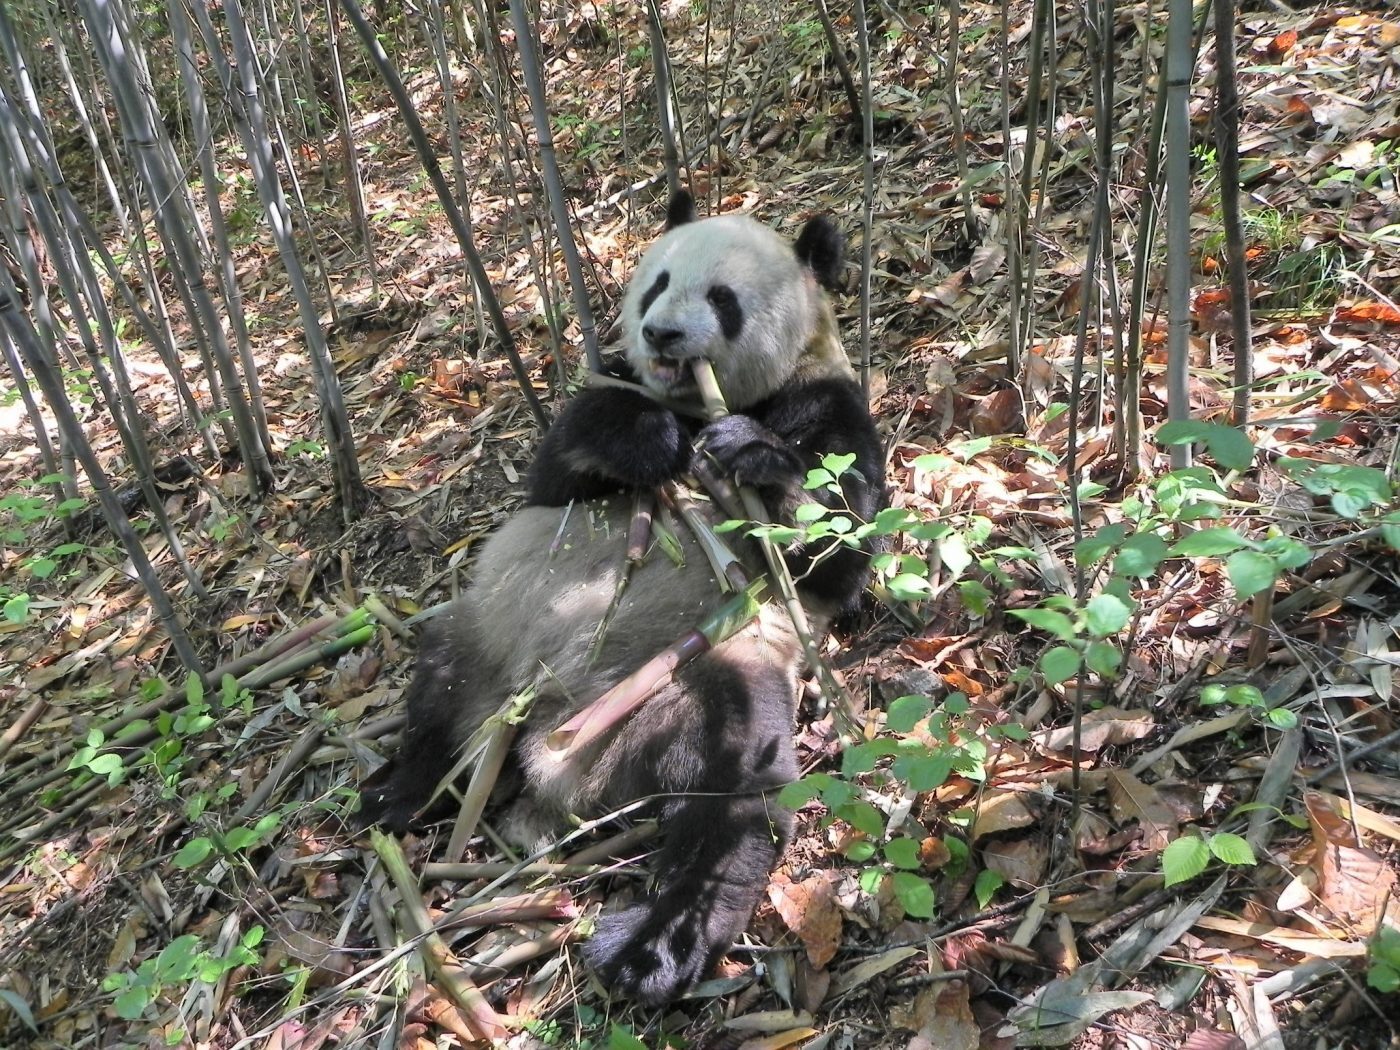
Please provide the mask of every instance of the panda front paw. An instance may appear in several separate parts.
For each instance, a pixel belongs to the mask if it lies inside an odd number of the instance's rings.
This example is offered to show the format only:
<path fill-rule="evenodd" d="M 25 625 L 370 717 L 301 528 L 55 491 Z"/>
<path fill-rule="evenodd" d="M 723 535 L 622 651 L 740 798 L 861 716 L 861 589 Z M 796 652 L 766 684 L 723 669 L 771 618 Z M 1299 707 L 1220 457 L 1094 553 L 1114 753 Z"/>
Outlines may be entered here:
<path fill-rule="evenodd" d="M 676 999 L 700 980 L 712 965 L 713 946 L 702 944 L 699 928 L 700 917 L 687 911 L 665 918 L 652 906 L 636 904 L 615 913 L 599 917 L 594 934 L 581 948 L 585 961 L 610 990 L 647 1006 L 658 1006 Z"/>
<path fill-rule="evenodd" d="M 738 484 L 762 487 L 784 487 L 794 484 L 802 477 L 802 463 L 779 437 L 751 417 L 743 415 L 729 415 L 706 426 L 699 434 L 696 455 L 707 455 L 718 463 Z"/>

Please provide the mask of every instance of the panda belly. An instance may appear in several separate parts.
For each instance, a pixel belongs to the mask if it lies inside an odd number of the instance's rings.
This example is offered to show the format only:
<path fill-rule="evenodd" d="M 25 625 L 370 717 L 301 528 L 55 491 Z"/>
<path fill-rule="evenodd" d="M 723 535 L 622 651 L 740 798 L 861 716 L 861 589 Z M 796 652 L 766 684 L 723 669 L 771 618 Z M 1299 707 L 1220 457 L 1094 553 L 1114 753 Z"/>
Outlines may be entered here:
<path fill-rule="evenodd" d="M 544 740 L 559 724 L 703 622 L 725 600 L 701 548 L 683 525 L 676 530 L 684 558 L 680 566 L 655 546 L 632 572 L 601 647 L 594 653 L 594 634 L 615 594 L 623 569 L 633 500 L 622 496 L 573 506 L 567 517 L 561 508 L 528 507 L 518 513 L 483 547 L 465 603 L 481 628 L 483 656 L 497 669 L 494 677 L 514 690 L 533 689 L 535 697 L 529 718 L 518 734 L 515 751 L 528 788 L 504 826 L 508 836 L 527 848 L 568 815 L 595 816 L 652 794 L 713 787 L 713 758 L 728 753 L 734 784 L 773 786 L 791 778 L 790 764 L 771 757 L 791 754 L 789 736 L 802 650 L 785 611 L 766 603 L 755 621 L 684 667 L 611 734 L 562 762 Z"/>

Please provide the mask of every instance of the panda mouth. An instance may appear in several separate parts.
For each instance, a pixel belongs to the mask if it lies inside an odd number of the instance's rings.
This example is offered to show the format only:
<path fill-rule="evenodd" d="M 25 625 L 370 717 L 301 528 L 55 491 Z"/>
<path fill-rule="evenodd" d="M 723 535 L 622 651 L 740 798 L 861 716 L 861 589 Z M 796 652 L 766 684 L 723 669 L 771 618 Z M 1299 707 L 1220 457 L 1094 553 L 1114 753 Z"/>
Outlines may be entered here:
<path fill-rule="evenodd" d="M 694 383 L 689 360 L 653 353 L 649 360 L 649 367 L 653 378 L 660 384 L 669 390 L 692 386 Z"/>

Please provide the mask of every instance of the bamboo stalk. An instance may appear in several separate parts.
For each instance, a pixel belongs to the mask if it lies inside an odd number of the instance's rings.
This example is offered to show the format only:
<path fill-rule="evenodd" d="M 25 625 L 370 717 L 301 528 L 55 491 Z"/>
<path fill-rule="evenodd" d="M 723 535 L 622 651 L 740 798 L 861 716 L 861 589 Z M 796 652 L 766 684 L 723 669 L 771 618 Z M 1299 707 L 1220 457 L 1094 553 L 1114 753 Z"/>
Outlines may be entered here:
<path fill-rule="evenodd" d="M 313 723 L 304 729 L 292 747 L 287 750 L 272 771 L 265 776 L 257 788 L 235 814 L 232 823 L 240 824 L 262 809 L 273 796 L 289 772 L 304 761 L 319 743 L 326 730 L 324 725 Z"/>
<path fill-rule="evenodd" d="M 536 35 L 526 13 L 523 0 L 510 0 L 509 6 L 520 58 L 522 76 L 527 90 L 537 136 L 541 172 L 557 236 L 568 274 L 574 306 L 590 371 L 602 371 L 595 322 L 585 282 L 553 141 L 543 75 L 536 52 Z"/>
<path fill-rule="evenodd" d="M 479 760 L 491 750 L 494 742 L 508 731 L 512 739 L 516 728 L 524 718 L 534 700 L 534 692 L 529 688 L 517 694 L 513 694 L 506 699 L 496 713 L 487 718 L 463 746 L 461 756 L 447 773 L 440 779 L 423 808 L 429 808 L 443 792 L 447 790 L 466 768 L 474 764 L 478 766 L 468 790 L 468 796 L 477 783 L 477 775 L 480 771 Z M 494 773 L 485 788 L 487 796 L 495 778 Z M 509 738 L 504 745 L 508 751 Z"/>
<path fill-rule="evenodd" d="M 464 973 L 475 979 L 493 979 L 503 976 L 515 968 L 542 956 L 554 953 L 568 944 L 581 938 L 577 923 L 569 923 L 554 927 L 542 936 L 522 940 L 495 952 L 489 959 L 473 960 L 466 964 Z"/>
<path fill-rule="evenodd" d="M 590 645 L 591 652 L 590 663 L 598 656 L 610 625 L 619 607 L 633 573 L 645 558 L 651 535 L 655 505 L 655 500 L 652 494 L 639 490 L 634 496 L 634 508 L 628 534 L 625 559 L 610 601 L 594 632 Z"/>
<path fill-rule="evenodd" d="M 351 22 L 389 90 L 461 248 L 498 340 L 510 363 L 523 397 L 541 430 L 547 430 L 549 422 L 534 390 L 498 298 L 494 293 L 487 270 L 476 248 L 471 231 L 467 226 L 408 93 L 390 60 L 355 0 L 338 0 Z"/>
<path fill-rule="evenodd" d="M 1228 286 L 1230 290 L 1234 367 L 1233 425 L 1242 428 L 1248 424 L 1250 389 L 1253 377 L 1250 309 L 1246 249 L 1240 204 L 1239 121 L 1239 98 L 1235 58 L 1234 25 L 1236 4 L 1231 0 L 1214 0 L 1216 75 L 1215 135 L 1220 182 L 1221 216 L 1225 234 Z"/>
<path fill-rule="evenodd" d="M 547 919 L 559 920 L 576 918 L 578 913 L 568 889 L 552 888 L 472 904 L 467 903 L 454 907 L 436 923 L 436 929 L 443 931 Z M 430 868 L 459 867 L 466 865 L 425 865 L 424 878 Z"/>
<path fill-rule="evenodd" d="M 298 649 L 314 636 L 332 627 L 343 618 L 335 614 L 328 614 L 276 637 L 245 654 L 215 668 L 210 675 L 211 683 L 218 684 L 227 675 L 235 678 L 293 650 Z"/>
<path fill-rule="evenodd" d="M 608 865 L 592 864 L 540 862 L 525 865 L 509 862 L 433 862 L 422 865 L 422 877 L 425 881 L 448 880 L 471 880 L 483 878 L 495 878 L 509 873 L 526 879 L 541 876 L 574 877 L 593 875 L 611 870 Z"/>
<path fill-rule="evenodd" d="M 374 635 L 374 625 L 366 625 L 350 631 L 344 635 L 298 651 L 272 665 L 259 668 L 239 678 L 236 683 L 239 688 L 256 689 L 264 687 L 316 664 L 333 658 L 370 640 Z"/>
<path fill-rule="evenodd" d="M 702 623 L 587 706 L 549 735 L 545 743 L 559 762 L 565 762 L 623 720 L 669 680 L 676 670 L 738 631 L 759 613 L 759 597 L 766 586 L 766 580 L 760 578 L 729 600 Z"/>
<path fill-rule="evenodd" d="M 860 286 L 860 373 L 862 391 L 868 401 L 870 392 L 871 336 L 871 281 L 873 246 L 874 172 L 874 121 L 869 31 L 864 0 L 856 0 L 854 5 L 862 81 L 862 106 L 861 110 L 863 187 L 862 198 L 862 240 Z M 825 0 L 818 0 L 820 10 L 825 11 Z"/>
<path fill-rule="evenodd" d="M 0 761 L 28 731 L 48 708 L 48 699 L 43 696 L 37 696 L 27 706 L 17 719 L 0 736 Z"/>
<path fill-rule="evenodd" d="M 827 699 L 841 711 L 850 714 L 852 706 L 846 702 L 846 693 L 823 659 L 790 573 L 780 550 L 766 537 L 760 537 L 759 544 L 812 671 L 818 676 Z M 692 370 L 707 410 L 712 419 L 719 419 L 730 414 L 711 363 L 701 357 L 692 362 Z M 766 522 L 769 517 L 760 497 L 751 487 L 740 486 L 739 495 L 747 516 L 757 522 Z"/>
<path fill-rule="evenodd" d="M 862 106 L 862 94 L 857 90 L 851 69 L 834 26 L 825 0 L 815 0 L 815 8 L 828 45 L 828 49 L 839 76 L 851 110 L 852 123 L 860 122 L 863 126 L 868 106 L 868 95 L 866 95 L 866 105 Z M 857 0 L 857 34 L 864 32 L 864 4 Z M 864 67 L 868 75 L 868 63 Z M 867 74 L 866 85 L 869 83 Z"/>
<path fill-rule="evenodd" d="M 501 771 L 517 731 L 517 725 L 505 718 L 501 718 L 492 727 L 492 731 L 474 771 L 467 790 L 462 797 L 458 815 L 449 839 L 446 855 L 450 860 L 458 860 L 464 855 L 467 844 L 474 832 Z"/>
<path fill-rule="evenodd" d="M 1189 379 L 1191 318 L 1190 313 L 1191 251 L 1190 208 L 1191 195 L 1189 97 L 1193 65 L 1191 0 L 1168 0 L 1165 62 L 1166 124 L 1166 275 L 1168 317 L 1166 380 L 1168 420 L 1183 421 L 1190 417 Z M 1190 466 L 1192 459 L 1191 443 L 1171 445 L 1170 460 L 1173 470 Z"/>
<path fill-rule="evenodd" d="M 620 856 L 628 853 L 654 838 L 659 832 L 659 826 L 656 820 L 648 818 L 608 838 L 592 844 L 576 852 L 568 857 L 566 863 L 574 865 L 591 865 L 612 857 Z"/>
<path fill-rule="evenodd" d="M 462 967 L 458 964 L 437 932 L 423 903 L 419 886 L 397 841 L 373 827 L 370 831 L 371 844 L 401 896 L 405 919 L 412 933 L 421 939 L 418 947 L 426 966 L 443 991 L 465 1012 L 478 1037 L 493 1041 L 507 1037 L 509 1019 L 496 1013 Z"/>
<path fill-rule="evenodd" d="M 661 498 L 673 512 L 679 515 L 692 532 L 709 562 L 722 591 L 728 593 L 745 590 L 751 581 L 745 568 L 738 557 L 711 528 L 695 502 L 681 486 L 669 485 L 661 490 Z"/>

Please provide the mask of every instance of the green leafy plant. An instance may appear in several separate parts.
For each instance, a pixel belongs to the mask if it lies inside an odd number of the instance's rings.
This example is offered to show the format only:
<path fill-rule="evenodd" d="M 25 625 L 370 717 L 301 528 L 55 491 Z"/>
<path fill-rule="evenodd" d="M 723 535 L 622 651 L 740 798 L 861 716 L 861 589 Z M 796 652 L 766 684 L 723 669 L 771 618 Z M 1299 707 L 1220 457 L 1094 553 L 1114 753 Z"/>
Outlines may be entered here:
<path fill-rule="evenodd" d="M 186 934 L 174 939 L 155 956 L 142 962 L 135 971 L 126 970 L 109 974 L 103 981 L 103 990 L 115 994 L 113 1008 L 119 1017 L 132 1021 L 141 1019 L 152 1005 L 167 992 L 196 980 L 209 984 L 215 983 L 227 972 L 237 967 L 257 964 L 260 957 L 256 950 L 261 943 L 265 932 L 263 926 L 254 926 L 247 931 L 227 955 L 217 955 L 205 949 L 196 935 Z"/>
<path fill-rule="evenodd" d="M 1279 729 L 1291 729 L 1298 725 L 1298 716 L 1286 707 L 1271 707 L 1258 687 L 1246 684 L 1226 685 L 1213 684 L 1202 689 L 1200 703 L 1204 706 L 1226 704 L 1258 711 L 1262 721 Z"/>
<path fill-rule="evenodd" d="M 1400 929 L 1384 924 L 1371 940 L 1367 952 L 1367 984 L 1372 988 L 1387 995 L 1400 991 Z"/>
<path fill-rule="evenodd" d="M 1025 732 L 1019 725 L 981 726 L 969 715 L 969 699 L 962 693 L 952 693 L 938 706 L 928 696 L 903 696 L 889 703 L 883 735 L 844 750 L 840 773 L 814 773 L 783 789 L 779 802 L 793 808 L 818 798 L 829 811 L 823 822 L 842 820 L 859 835 L 845 849 L 846 858 L 864 866 L 858 881 L 864 891 L 875 895 L 886 882 L 906 913 L 919 919 L 933 916 L 934 889 L 923 874 L 919 840 L 902 833 L 886 836 L 886 814 L 871 800 L 879 789 L 893 785 L 901 791 L 924 792 L 937 788 L 954 774 L 976 781 L 984 780 L 989 741 L 998 737 L 1024 739 Z M 1002 883 L 995 873 L 981 872 L 974 887 L 980 898 L 988 899 Z M 945 844 L 953 856 L 967 858 L 966 847 L 957 839 L 946 839 Z"/>
<path fill-rule="evenodd" d="M 6 621 L 16 624 L 24 623 L 28 619 L 29 613 L 30 596 L 26 593 L 6 593 L 0 590 L 0 595 L 3 599 L 3 603 L 0 608 Z"/>
<path fill-rule="evenodd" d="M 320 443 L 313 440 L 297 440 L 290 443 L 286 449 L 286 454 L 290 456 L 297 456 L 304 455 L 313 459 L 323 459 L 326 454 L 326 448 Z M 411 389 L 412 384 L 404 388 Z M 413 373 L 403 373 L 408 376 Z"/>
<path fill-rule="evenodd" d="M 111 751 L 103 750 L 107 743 L 104 733 L 95 727 L 89 731 L 84 746 L 78 748 L 70 759 L 66 769 L 71 770 L 85 770 L 91 775 L 106 778 L 109 786 L 114 786 L 122 782 L 126 775 L 126 768 L 121 756 Z"/>
<path fill-rule="evenodd" d="M 1204 872 L 1213 858 L 1229 866 L 1253 866 L 1258 862 L 1247 840 L 1233 833 L 1221 832 L 1202 836 L 1184 835 L 1168 844 L 1162 854 L 1162 870 L 1166 887 L 1193 879 Z"/>
<path fill-rule="evenodd" d="M 283 812 L 275 811 L 262 816 L 252 827 L 244 825 L 221 831 L 208 828 L 208 834 L 198 836 L 188 841 L 174 856 L 173 862 L 177 868 L 190 869 L 202 864 L 207 858 L 216 853 L 226 858 L 231 858 L 259 844 L 282 824 Z"/>

